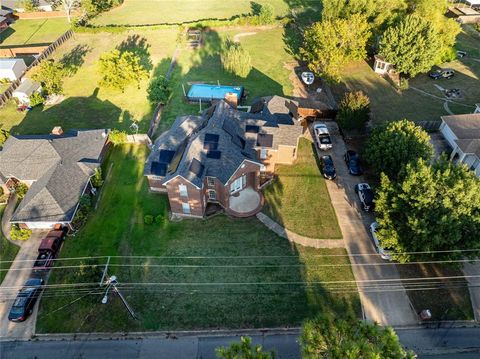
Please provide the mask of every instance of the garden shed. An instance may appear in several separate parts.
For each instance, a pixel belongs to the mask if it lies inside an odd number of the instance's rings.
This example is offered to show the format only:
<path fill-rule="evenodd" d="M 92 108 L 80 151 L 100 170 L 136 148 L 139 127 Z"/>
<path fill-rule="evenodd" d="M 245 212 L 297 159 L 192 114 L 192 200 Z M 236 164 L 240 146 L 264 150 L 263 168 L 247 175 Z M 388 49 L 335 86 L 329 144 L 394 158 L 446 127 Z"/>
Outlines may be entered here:
<path fill-rule="evenodd" d="M 12 94 L 13 97 L 18 99 L 20 103 L 27 105 L 30 103 L 30 96 L 35 93 L 41 93 L 42 88 L 40 83 L 27 78 L 25 78 L 19 86 L 15 90 Z"/>
<path fill-rule="evenodd" d="M 0 79 L 6 79 L 10 81 L 15 81 L 21 78 L 27 67 L 23 59 L 9 58 L 5 59 L 0 59 Z"/>

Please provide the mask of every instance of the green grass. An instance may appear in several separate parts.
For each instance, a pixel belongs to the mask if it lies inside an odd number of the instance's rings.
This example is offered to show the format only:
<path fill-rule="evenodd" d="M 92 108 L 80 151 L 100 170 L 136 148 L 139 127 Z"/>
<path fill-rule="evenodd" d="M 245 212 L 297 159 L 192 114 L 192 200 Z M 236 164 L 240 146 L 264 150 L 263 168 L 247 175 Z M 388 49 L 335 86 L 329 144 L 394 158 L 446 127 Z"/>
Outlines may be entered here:
<path fill-rule="evenodd" d="M 120 24 L 125 25 L 148 24 L 173 23 L 180 23 L 211 19 L 227 19 L 237 15 L 246 14 L 251 12 L 251 2 L 247 0 L 224 0 L 222 1 L 214 0 L 125 0 L 122 5 L 112 10 L 97 17 L 93 22 L 96 25 Z M 275 9 L 275 15 L 279 16 L 286 15 L 288 8 L 286 4 L 283 0 L 257 0 L 256 2 L 261 4 L 268 3 L 272 4 Z"/>
<path fill-rule="evenodd" d="M 276 174 L 278 178 L 274 183 L 266 188 L 264 192 L 266 203 L 264 213 L 268 215 L 291 231 L 311 238 L 338 239 L 343 238 L 337 220 L 324 179 L 317 165 L 314 144 L 305 139 L 300 139 L 297 158 L 295 165 L 282 165 L 276 166 Z"/>
<path fill-rule="evenodd" d="M 354 280 L 345 250 L 319 250 L 293 246 L 285 239 L 277 237 L 255 218 L 245 219 L 233 219 L 222 215 L 205 220 L 187 220 L 172 222 L 168 220 L 168 201 L 165 195 L 149 193 L 147 185 L 142 175 L 147 149 L 139 146 L 124 146 L 113 149 L 105 168 L 113 167 L 103 188 L 98 209 L 77 236 L 67 239 L 61 257 L 113 255 L 161 256 L 125 259 L 111 258 L 109 275 L 115 274 L 124 286 L 120 287 L 140 321 L 131 320 L 118 298 L 111 295 L 109 305 L 100 304 L 103 293 L 96 284 L 92 286 L 93 294 L 80 298 L 85 292 L 65 293 L 54 289 L 46 290 L 42 299 L 37 325 L 37 332 L 66 332 L 119 331 L 266 327 L 299 325 L 302 320 L 321 311 L 332 311 L 340 315 L 352 312 L 359 315 L 360 306 L 357 293 L 336 294 L 313 282 L 341 280 Z M 84 267 L 77 269 L 53 269 L 49 284 L 95 282 L 100 280 L 102 268 L 92 269 L 85 265 L 106 263 L 104 258 L 100 260 L 82 261 Z M 240 286 L 218 285 L 226 282 L 303 282 L 312 284 L 308 288 L 303 285 L 244 285 Z M 130 286 L 126 285 L 134 282 L 209 283 L 214 285 Z M 145 214 L 160 215 L 160 224 L 145 225 L 143 219 Z M 63 264 L 80 264 L 78 260 L 57 263 L 57 268 Z M 325 254 L 340 254 L 346 256 L 318 257 Z M 209 258 L 178 258 L 186 256 L 204 256 Z M 318 267 L 322 263 L 333 267 Z M 261 257 L 257 256 L 287 256 L 283 257 Z M 164 268 L 160 265 L 176 265 Z"/>
<path fill-rule="evenodd" d="M 11 243 L 0 233 L 0 284 L 1 284 L 9 269 L 12 261 L 14 260 L 20 248 Z M 5 205 L 0 205 L 0 220 L 1 220 L 3 213 L 5 209 Z"/>
<path fill-rule="evenodd" d="M 29 45 L 48 45 L 53 42 L 66 31 L 70 28 L 70 24 L 68 23 L 66 18 L 52 18 L 48 19 L 24 19 L 18 20 L 7 29 L 0 34 L 0 46 Z"/>
<path fill-rule="evenodd" d="M 188 104 L 184 101 L 182 83 L 188 92 L 189 82 L 198 81 L 216 83 L 227 85 L 243 85 L 248 93 L 247 104 L 251 102 L 255 97 L 275 95 L 292 95 L 293 87 L 289 77 L 291 73 L 287 66 L 293 62 L 293 58 L 286 50 L 283 41 L 284 31 L 281 27 L 264 31 L 258 30 L 257 34 L 240 38 L 240 42 L 250 53 L 252 60 L 252 70 L 246 78 L 240 78 L 224 71 L 221 64 L 219 53 L 222 39 L 228 36 L 232 38 L 237 34 L 246 31 L 241 29 L 229 30 L 219 32 L 211 31 L 205 34 L 205 44 L 201 49 L 193 51 L 186 50 L 182 52 L 172 77 L 173 95 L 171 102 L 167 105 L 163 112 L 159 130 L 161 132 L 169 128 L 177 116 L 197 113 L 200 106 Z M 268 43 L 268 52 L 264 45 Z"/>
<path fill-rule="evenodd" d="M 10 101 L 4 108 L 0 109 L 0 126 L 15 133 L 27 134 L 48 133 L 54 126 L 59 125 L 65 129 L 78 128 L 116 128 L 128 130 L 133 121 L 137 121 L 140 132 L 146 132 L 150 122 L 153 110 L 147 99 L 147 88 L 149 80 L 142 81 L 139 87 L 132 85 L 126 88 L 124 92 L 117 90 L 99 87 L 100 76 L 97 63 L 100 56 L 125 42 L 129 44 L 126 48 L 138 51 L 153 77 L 165 73 L 175 48 L 176 30 L 155 31 L 148 30 L 121 34 L 78 34 L 56 50 L 54 55 L 56 59 L 65 62 L 69 69 L 69 74 L 64 81 L 64 90 L 65 98 L 63 102 L 52 106 L 38 107 L 29 112 L 18 113 L 14 102 Z"/>

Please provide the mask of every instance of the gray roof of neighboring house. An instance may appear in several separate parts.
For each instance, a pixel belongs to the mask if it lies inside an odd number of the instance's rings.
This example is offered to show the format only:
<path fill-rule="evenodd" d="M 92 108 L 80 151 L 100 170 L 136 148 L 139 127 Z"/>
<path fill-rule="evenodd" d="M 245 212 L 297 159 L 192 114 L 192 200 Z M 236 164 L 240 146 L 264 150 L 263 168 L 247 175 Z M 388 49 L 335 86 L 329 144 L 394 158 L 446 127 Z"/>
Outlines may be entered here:
<path fill-rule="evenodd" d="M 17 9 L 22 9 L 24 8 L 24 4 L 23 0 L 2 0 L 2 7 L 14 10 Z M 38 6 L 42 6 L 51 5 L 48 1 L 44 0 L 38 0 L 37 5 Z"/>
<path fill-rule="evenodd" d="M 11 58 L 7 58 L 3 59 L 0 59 L 0 69 L 13 69 L 13 68 L 17 62 L 24 62 L 24 60 L 23 59 Z"/>
<path fill-rule="evenodd" d="M 28 96 L 32 95 L 35 92 L 40 88 L 41 88 L 41 84 L 40 83 L 27 78 L 24 78 L 21 84 L 15 89 L 13 93 L 17 92 L 19 93 L 23 93 Z"/>
<path fill-rule="evenodd" d="M 5 16 L 10 15 L 14 12 L 12 10 L 8 9 L 2 9 L 4 8 L 0 9 L 0 16 L 2 16 L 7 17 Z"/>
<path fill-rule="evenodd" d="M 187 179 L 198 187 L 202 187 L 203 177 L 209 176 L 218 178 L 225 185 L 244 160 L 248 160 L 259 163 L 256 158 L 257 138 L 257 133 L 246 132 L 246 125 L 258 126 L 258 133 L 272 135 L 272 148 L 277 149 L 279 145 L 287 145 L 296 146 L 298 138 L 303 132 L 303 128 L 288 114 L 289 110 L 284 107 L 289 100 L 277 97 L 272 103 L 270 98 L 262 99 L 264 109 L 257 113 L 248 113 L 234 109 L 223 100 L 204 112 L 202 116 L 187 116 L 178 118 L 170 130 L 160 136 L 156 141 L 145 167 L 144 175 L 155 175 L 151 167 L 161 154 L 161 150 L 167 150 L 176 151 L 181 157 L 178 166 L 165 174 L 164 182 L 179 175 Z M 215 151 L 220 151 L 220 158 L 212 158 L 205 144 L 207 136 L 212 136 L 217 138 Z M 192 163 L 198 168 L 192 171 Z M 177 162 L 173 159 L 170 163 Z M 282 115 L 288 115 L 288 119 Z"/>
<path fill-rule="evenodd" d="M 455 141 L 461 150 L 465 153 L 476 154 L 480 159 L 480 139 L 460 139 Z"/>
<path fill-rule="evenodd" d="M 443 116 L 441 117 L 458 139 L 455 141 L 461 150 L 465 153 L 475 153 L 480 159 L 480 114 L 469 114 L 457 115 Z"/>
<path fill-rule="evenodd" d="M 60 136 L 56 135 L 10 136 L 0 152 L 0 174 L 3 179 L 14 177 L 23 181 L 34 181 L 23 200 L 17 208 L 12 218 L 12 222 L 57 222 L 70 221 L 74 215 L 79 199 L 95 169 L 100 166 L 100 158 L 108 137 L 108 130 L 102 129 L 98 130 L 72 130 Z"/>
<path fill-rule="evenodd" d="M 0 15 L 0 23 L 5 21 L 8 19 L 5 17 Z"/>

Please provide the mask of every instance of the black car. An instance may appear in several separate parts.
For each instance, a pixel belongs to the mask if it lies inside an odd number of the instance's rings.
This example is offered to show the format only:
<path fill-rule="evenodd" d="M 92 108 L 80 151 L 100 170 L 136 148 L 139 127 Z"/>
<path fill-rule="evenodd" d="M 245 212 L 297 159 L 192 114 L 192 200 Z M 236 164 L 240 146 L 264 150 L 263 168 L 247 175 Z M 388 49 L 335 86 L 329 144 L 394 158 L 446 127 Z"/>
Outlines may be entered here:
<path fill-rule="evenodd" d="M 368 212 L 372 210 L 374 206 L 374 194 L 370 186 L 366 183 L 360 183 L 355 186 L 355 192 L 358 194 L 361 205 L 362 205 L 362 209 Z"/>
<path fill-rule="evenodd" d="M 42 286 L 44 283 L 43 279 L 33 278 L 28 280 L 27 280 L 24 286 L 20 291 L 17 296 L 9 312 L 8 319 L 13 322 L 21 322 L 25 321 L 28 316 L 33 312 L 33 308 L 42 289 Z"/>
<path fill-rule="evenodd" d="M 346 163 L 350 174 L 353 175 L 357 176 L 362 174 L 362 171 L 360 165 L 360 158 L 358 154 L 353 150 L 349 150 L 345 153 L 344 158 Z"/>
<path fill-rule="evenodd" d="M 443 78 L 449 79 L 453 77 L 455 72 L 451 69 L 438 69 L 440 70 L 436 70 L 429 73 L 429 77 L 435 80 Z"/>
<path fill-rule="evenodd" d="M 336 178 L 336 171 L 334 166 L 332 157 L 329 155 L 325 155 L 321 157 L 322 171 L 324 177 L 328 179 L 332 180 Z"/>

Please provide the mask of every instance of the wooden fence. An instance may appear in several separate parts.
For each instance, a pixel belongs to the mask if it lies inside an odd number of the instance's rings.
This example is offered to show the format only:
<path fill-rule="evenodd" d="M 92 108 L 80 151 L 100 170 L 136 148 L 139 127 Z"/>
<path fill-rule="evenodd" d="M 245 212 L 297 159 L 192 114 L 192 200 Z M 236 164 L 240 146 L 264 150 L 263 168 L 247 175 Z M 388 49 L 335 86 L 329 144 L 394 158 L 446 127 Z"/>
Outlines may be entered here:
<path fill-rule="evenodd" d="M 69 39 L 73 34 L 73 30 L 68 30 L 54 42 L 47 47 L 27 68 L 23 74 L 21 75 L 19 79 L 15 81 L 6 89 L 4 93 L 0 95 L 0 107 L 4 105 L 12 96 L 12 94 L 15 90 L 21 83 L 21 78 L 30 70 L 34 67 L 38 65 L 41 61 L 45 59 L 59 46 Z"/>

